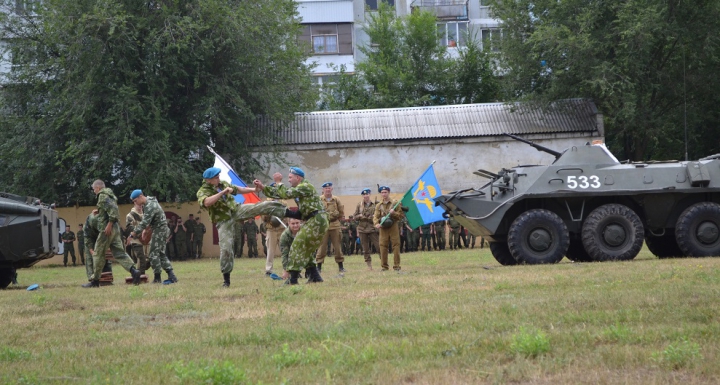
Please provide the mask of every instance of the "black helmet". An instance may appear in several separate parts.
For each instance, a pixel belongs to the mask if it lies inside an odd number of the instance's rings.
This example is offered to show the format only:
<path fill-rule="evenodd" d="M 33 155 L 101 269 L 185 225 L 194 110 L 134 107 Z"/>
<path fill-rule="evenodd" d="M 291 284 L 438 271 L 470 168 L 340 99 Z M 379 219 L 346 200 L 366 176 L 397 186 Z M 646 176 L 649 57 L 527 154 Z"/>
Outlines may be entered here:
<path fill-rule="evenodd" d="M 383 223 L 382 221 L 381 227 L 386 229 L 392 227 L 394 223 L 394 222 L 391 218 L 387 218 Z"/>

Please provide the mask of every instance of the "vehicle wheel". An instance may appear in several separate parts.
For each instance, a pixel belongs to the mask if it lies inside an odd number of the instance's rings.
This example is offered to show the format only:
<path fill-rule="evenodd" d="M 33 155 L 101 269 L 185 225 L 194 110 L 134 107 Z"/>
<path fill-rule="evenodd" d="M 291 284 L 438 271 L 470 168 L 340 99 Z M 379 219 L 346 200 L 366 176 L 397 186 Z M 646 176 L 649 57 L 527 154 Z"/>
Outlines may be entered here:
<path fill-rule="evenodd" d="M 665 235 L 659 236 L 655 236 L 651 234 L 647 234 L 645 237 L 645 242 L 651 253 L 662 259 L 665 258 L 678 258 L 684 255 L 678 245 L 674 232 L 670 231 L 666 231 Z"/>
<path fill-rule="evenodd" d="M 720 255 L 720 204 L 709 202 L 702 202 L 689 207 L 679 216 L 676 226 L 675 234 L 677 243 L 684 255 L 693 257 L 714 256 Z"/>
<path fill-rule="evenodd" d="M 3 289 L 7 287 L 13 282 L 15 275 L 15 269 L 14 269 L 10 267 L 2 267 L 4 268 L 0 268 L 0 289 Z"/>
<path fill-rule="evenodd" d="M 534 209 L 523 213 L 512 222 L 508 234 L 508 245 L 512 256 L 521 264 L 546 264 L 559 262 L 565 255 L 569 245 L 569 235 L 567 227 L 558 215 L 548 210 L 542 209 Z"/>
<path fill-rule="evenodd" d="M 589 255 L 585 249 L 581 239 L 579 237 L 575 238 L 571 237 L 568 249 L 566 253 L 566 257 L 570 260 L 576 262 L 593 262 Z"/>
<path fill-rule="evenodd" d="M 502 265 L 507 266 L 517 265 L 518 263 L 512 256 L 509 250 L 508 246 L 506 242 L 490 242 L 489 245 L 490 250 L 495 259 Z"/>
<path fill-rule="evenodd" d="M 642 247 L 644 238 L 644 227 L 638 215 L 629 207 L 619 204 L 606 204 L 592 211 L 585 220 L 582 229 L 582 242 L 591 259 L 598 262 L 620 260 L 630 260 L 636 257 Z"/>

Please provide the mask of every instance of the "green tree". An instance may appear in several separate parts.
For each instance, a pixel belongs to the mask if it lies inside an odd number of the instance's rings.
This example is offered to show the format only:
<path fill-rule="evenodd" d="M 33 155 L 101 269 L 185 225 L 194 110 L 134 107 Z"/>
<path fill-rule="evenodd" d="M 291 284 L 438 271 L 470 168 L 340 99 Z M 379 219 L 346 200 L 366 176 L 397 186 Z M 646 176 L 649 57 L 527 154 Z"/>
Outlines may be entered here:
<path fill-rule="evenodd" d="M 503 61 L 501 65 L 506 72 L 507 90 L 510 97 L 548 104 L 554 100 L 577 97 L 593 98 L 604 117 L 608 143 L 620 157 L 635 160 L 670 157 L 684 158 L 683 129 L 686 118 L 690 129 L 690 155 L 697 156 L 719 150 L 717 140 L 708 141 L 709 134 L 717 134 L 717 107 L 717 90 L 720 80 L 715 73 L 720 66 L 720 3 L 712 0 L 684 1 L 649 0 L 607 1 L 576 0 L 495 0 L 493 6 L 494 14 L 503 21 L 504 36 L 502 44 Z"/>
<path fill-rule="evenodd" d="M 267 0 L 259 2 L 232 0 L 185 0 L 163 1 L 117 0 L 47 0 L 37 3 L 31 14 L 17 11 L 14 0 L 4 0 L 1 37 L 15 67 L 7 74 L 0 97 L 4 112 L 0 119 L 4 139 L 0 145 L 0 189 L 31 195 L 63 205 L 91 203 L 89 184 L 97 177 L 110 183 L 123 199 L 133 188 L 141 188 L 166 200 L 193 200 L 202 170 L 213 163 L 205 145 L 212 145 L 246 178 L 258 169 L 258 160 L 250 157 L 249 145 L 273 142 L 272 131 L 257 129 L 255 123 L 261 117 L 282 123 L 293 119 L 293 113 L 313 108 L 317 95 L 310 81 L 309 70 L 303 63 L 307 56 L 296 43 L 300 28 L 296 20 L 296 4 L 290 0 Z"/>

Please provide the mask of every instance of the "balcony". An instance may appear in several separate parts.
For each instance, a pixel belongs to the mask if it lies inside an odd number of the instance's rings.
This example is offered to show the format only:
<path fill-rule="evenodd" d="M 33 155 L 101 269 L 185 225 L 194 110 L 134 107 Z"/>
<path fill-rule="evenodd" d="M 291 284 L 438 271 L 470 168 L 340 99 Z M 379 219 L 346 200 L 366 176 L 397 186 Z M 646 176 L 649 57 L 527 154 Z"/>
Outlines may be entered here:
<path fill-rule="evenodd" d="M 468 20 L 468 0 L 414 0 L 411 5 L 412 10 L 418 9 L 431 12 L 440 20 Z"/>

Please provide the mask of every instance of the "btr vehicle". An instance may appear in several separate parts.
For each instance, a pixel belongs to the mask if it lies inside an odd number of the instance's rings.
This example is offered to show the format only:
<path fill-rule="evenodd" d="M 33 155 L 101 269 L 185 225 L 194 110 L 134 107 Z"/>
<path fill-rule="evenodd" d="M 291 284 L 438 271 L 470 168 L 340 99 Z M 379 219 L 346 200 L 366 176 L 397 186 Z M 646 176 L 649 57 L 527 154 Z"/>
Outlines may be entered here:
<path fill-rule="evenodd" d="M 510 134 L 504 134 L 555 156 L 555 161 L 548 166 L 528 165 L 505 168 L 495 173 L 481 169 L 473 173 L 490 181 L 481 187 L 464 189 L 440 196 L 435 202 L 470 232 L 489 241 L 492 254 L 502 265 L 558 263 L 564 256 L 575 262 L 630 260 L 635 258 L 645 242 L 652 253 L 661 258 L 688 256 L 696 257 L 720 255 L 720 154 L 693 161 L 619 162 L 601 142 L 575 146 L 558 152 Z"/>
<path fill-rule="evenodd" d="M 58 215 L 57 211 L 41 204 L 37 198 L 26 197 L 0 192 L 0 288 L 5 288 L 16 279 L 16 269 L 30 267 L 42 260 L 53 257 L 59 249 L 59 240 Z"/>

